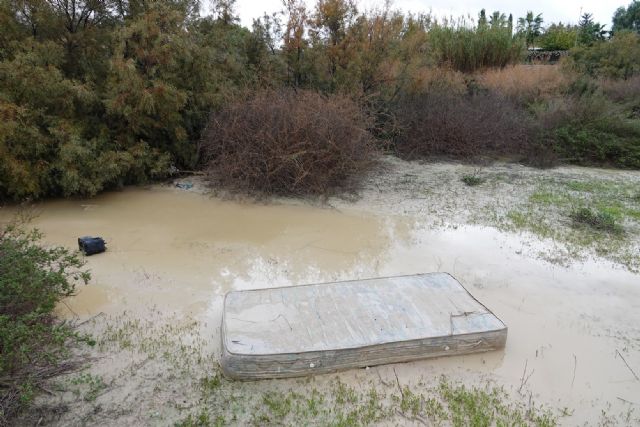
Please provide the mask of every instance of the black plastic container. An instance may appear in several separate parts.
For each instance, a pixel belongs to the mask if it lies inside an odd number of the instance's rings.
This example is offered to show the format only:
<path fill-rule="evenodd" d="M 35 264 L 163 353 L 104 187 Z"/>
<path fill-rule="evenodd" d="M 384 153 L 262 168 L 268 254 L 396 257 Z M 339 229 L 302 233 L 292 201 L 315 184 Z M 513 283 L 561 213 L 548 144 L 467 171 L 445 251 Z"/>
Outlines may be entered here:
<path fill-rule="evenodd" d="M 104 252 L 106 251 L 106 244 L 103 238 L 97 237 L 86 236 L 78 238 L 78 242 L 79 250 L 88 256 Z"/>

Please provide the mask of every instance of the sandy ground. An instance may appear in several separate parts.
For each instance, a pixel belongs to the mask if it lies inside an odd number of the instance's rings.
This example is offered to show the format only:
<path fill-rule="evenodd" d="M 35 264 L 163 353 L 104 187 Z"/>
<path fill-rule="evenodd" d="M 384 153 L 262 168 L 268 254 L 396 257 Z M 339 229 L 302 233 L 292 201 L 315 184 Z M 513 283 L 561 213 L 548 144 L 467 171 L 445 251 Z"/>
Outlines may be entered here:
<path fill-rule="evenodd" d="M 332 389 L 337 381 L 363 391 L 372 386 L 389 395 L 401 384 L 420 391 L 443 377 L 470 385 L 494 384 L 503 387 L 514 401 L 543 405 L 553 411 L 562 425 L 635 425 L 640 417 L 640 275 L 619 264 L 595 255 L 558 263 L 540 255 L 564 251 L 561 244 L 524 231 L 505 231 L 494 219 L 527 198 L 542 180 L 600 180 L 640 185 L 640 173 L 581 168 L 538 170 L 510 164 L 483 167 L 481 173 L 490 179 L 481 187 L 466 187 L 460 180 L 462 175 L 476 172 L 474 167 L 448 163 L 420 164 L 385 158 L 384 171 L 368 179 L 356 199 L 330 199 L 327 203 L 284 200 L 261 203 L 222 200 L 208 195 L 196 178 L 180 180 L 196 184 L 186 191 L 169 184 L 127 189 L 87 200 L 53 201 L 36 205 L 33 224 L 46 234 L 46 242 L 72 247 L 79 235 L 101 235 L 108 241 L 108 253 L 86 258 L 94 280 L 60 308 L 61 315 L 82 323 L 80 329 L 97 337 L 87 369 L 57 380 L 53 394 L 42 397 L 43 410 L 33 412 L 27 422 L 37 419 L 52 425 L 172 425 L 202 407 L 201 379 L 216 374 L 221 304 L 225 292 L 232 290 L 438 271 L 449 272 L 510 327 L 505 351 L 436 359 L 344 372 L 307 379 L 224 384 L 225 396 L 212 411 L 223 415 L 229 424 L 262 424 L 254 418 L 264 394 L 274 390 L 301 392 Z M 384 425 L 421 424 L 398 414 L 375 422 Z M 638 257 L 636 228 L 631 227 L 627 237 L 629 257 Z M 0 210 L 0 219 L 14 215 L 14 209 Z"/>

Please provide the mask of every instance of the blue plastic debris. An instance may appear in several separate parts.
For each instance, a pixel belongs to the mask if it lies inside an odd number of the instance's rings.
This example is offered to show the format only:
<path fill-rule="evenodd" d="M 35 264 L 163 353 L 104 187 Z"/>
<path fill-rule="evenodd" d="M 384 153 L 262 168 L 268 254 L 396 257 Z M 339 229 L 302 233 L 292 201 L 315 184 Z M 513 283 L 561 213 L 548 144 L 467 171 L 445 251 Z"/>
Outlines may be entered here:
<path fill-rule="evenodd" d="M 192 188 L 193 187 L 193 183 L 189 182 L 181 182 L 174 184 L 177 185 L 175 186 L 184 190 L 188 190 Z"/>
<path fill-rule="evenodd" d="M 88 256 L 104 252 L 106 251 L 106 242 L 100 237 L 85 236 L 78 238 L 78 242 L 79 250 L 83 252 L 87 256 Z"/>

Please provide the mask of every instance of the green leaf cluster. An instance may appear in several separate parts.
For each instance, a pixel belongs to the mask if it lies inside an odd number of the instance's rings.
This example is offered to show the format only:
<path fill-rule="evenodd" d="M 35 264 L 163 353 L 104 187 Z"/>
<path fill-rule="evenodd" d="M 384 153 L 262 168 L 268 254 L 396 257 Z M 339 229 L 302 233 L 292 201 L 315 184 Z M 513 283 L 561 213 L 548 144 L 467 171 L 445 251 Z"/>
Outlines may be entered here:
<path fill-rule="evenodd" d="M 11 414 L 28 404 L 33 394 L 33 389 L 47 371 L 68 355 L 68 345 L 72 338 L 80 339 L 68 325 L 57 321 L 54 312 L 56 306 L 63 298 L 73 295 L 77 283 L 87 283 L 90 278 L 89 273 L 82 269 L 84 262 L 77 253 L 61 247 L 45 247 L 40 244 L 41 235 L 37 230 L 27 231 L 14 225 L 10 225 L 0 230 L 0 404 L 0 423 L 4 423 Z"/>
<path fill-rule="evenodd" d="M 190 1 L 132 1 L 128 2 L 92 1 L 60 2 L 49 0 L 23 0 L 19 2 L 2 1 L 0 9 L 0 40 L 0 199 L 19 200 L 49 196 L 90 196 L 106 189 L 163 177 L 174 169 L 192 169 L 196 164 L 199 138 L 210 111 L 238 89 L 254 83 L 256 74 L 249 61 L 247 45 L 252 33 L 232 22 L 227 23 L 213 17 L 199 18 L 196 4 Z"/>

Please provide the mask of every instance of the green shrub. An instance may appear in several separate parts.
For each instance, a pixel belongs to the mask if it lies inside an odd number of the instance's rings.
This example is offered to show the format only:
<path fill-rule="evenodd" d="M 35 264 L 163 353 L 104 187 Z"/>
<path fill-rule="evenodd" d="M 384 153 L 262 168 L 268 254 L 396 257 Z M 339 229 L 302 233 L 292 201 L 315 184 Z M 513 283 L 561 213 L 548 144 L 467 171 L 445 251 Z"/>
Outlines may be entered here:
<path fill-rule="evenodd" d="M 28 0 L 22 3 L 3 1 L 0 7 L 0 199 L 17 201 L 52 196 L 92 196 L 103 190 L 128 184 L 136 184 L 165 177 L 173 164 L 178 168 L 192 170 L 197 164 L 197 145 L 211 109 L 240 87 L 253 83 L 256 73 L 248 62 L 247 43 L 251 32 L 241 26 L 222 22 L 212 17 L 195 18 L 196 2 L 153 1 L 131 4 L 125 2 L 118 8 L 105 6 L 105 2 L 83 2 L 82 20 L 77 13 L 76 4 Z"/>
<path fill-rule="evenodd" d="M 52 43 L 39 43 L 32 41 L 24 44 L 11 60 L 0 61 L 0 199 L 18 200 L 55 195 L 93 195 L 105 189 L 131 182 L 138 182 L 164 175 L 168 168 L 169 156 L 151 147 L 138 139 L 125 146 L 112 140 L 103 120 L 90 125 L 85 111 L 100 110 L 101 100 L 84 86 L 64 76 L 62 70 L 64 55 L 61 49 Z"/>
<path fill-rule="evenodd" d="M 640 34 L 629 32 L 620 32 L 607 41 L 598 42 L 590 46 L 582 46 L 572 49 L 569 58 L 569 63 L 578 71 L 593 77 L 604 77 L 621 78 L 626 79 L 636 74 L 640 73 Z"/>
<path fill-rule="evenodd" d="M 546 113 L 554 123 L 550 125 L 550 130 L 553 148 L 561 160 L 566 162 L 585 165 L 605 165 L 630 168 L 640 168 L 640 120 L 628 118 L 624 109 L 598 94 L 589 94 L 568 98 L 562 103 L 562 107 Z"/>
<path fill-rule="evenodd" d="M 73 295 L 76 283 L 87 283 L 90 274 L 81 269 L 83 263 L 78 254 L 61 247 L 46 248 L 40 245 L 41 234 L 36 231 L 27 232 L 18 227 L 12 225 L 0 230 L 0 424 L 4 424 L 30 403 L 41 381 L 47 377 L 59 372 L 59 363 L 69 355 L 68 348 L 70 341 L 79 339 L 69 325 L 58 321 L 54 314 L 54 309 L 61 299 Z"/>
<path fill-rule="evenodd" d="M 571 124 L 563 126 L 556 130 L 555 135 L 557 141 L 556 149 L 561 160 L 582 165 L 604 165 L 633 168 L 640 168 L 640 147 L 638 143 L 640 136 L 640 128 L 637 124 L 625 126 L 619 123 L 613 123 L 613 126 L 621 126 L 616 129 L 606 128 L 606 123 L 600 123 L 593 126 L 578 126 Z M 625 135 L 628 131 L 630 135 Z"/>

